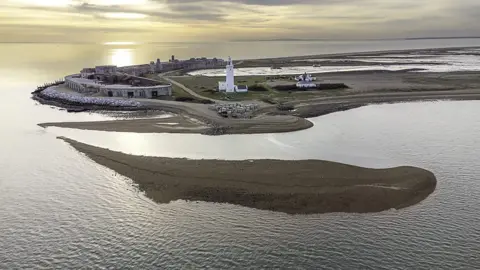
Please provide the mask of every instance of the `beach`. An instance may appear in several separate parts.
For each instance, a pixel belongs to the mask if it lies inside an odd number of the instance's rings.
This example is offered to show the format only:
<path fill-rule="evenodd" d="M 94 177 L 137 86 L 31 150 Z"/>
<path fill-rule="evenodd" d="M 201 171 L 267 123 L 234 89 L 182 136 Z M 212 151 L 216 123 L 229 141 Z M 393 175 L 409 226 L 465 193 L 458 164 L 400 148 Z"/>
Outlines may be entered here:
<path fill-rule="evenodd" d="M 89 145 L 66 138 L 60 137 L 65 142 L 97 163 L 133 180 L 146 195 L 158 203 L 167 203 L 178 200 L 199 201 L 234 204 L 257 209 L 282 212 L 290 214 L 315 214 L 335 212 L 345 212 L 364 213 L 385 211 L 393 208 L 400 209 L 419 203 L 433 192 L 436 186 L 436 179 L 433 173 L 423 169 L 412 167 L 400 167 L 385 169 L 371 169 L 320 160 L 285 161 L 279 160 L 252 160 L 236 161 L 214 160 L 193 160 L 174 158 L 135 156 Z"/>

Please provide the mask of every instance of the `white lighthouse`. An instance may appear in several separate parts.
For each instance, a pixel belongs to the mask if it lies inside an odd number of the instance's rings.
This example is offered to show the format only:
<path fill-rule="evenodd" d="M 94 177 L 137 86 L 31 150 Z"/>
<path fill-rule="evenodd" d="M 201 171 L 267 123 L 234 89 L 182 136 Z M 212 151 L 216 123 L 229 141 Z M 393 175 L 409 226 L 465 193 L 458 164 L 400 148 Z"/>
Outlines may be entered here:
<path fill-rule="evenodd" d="M 223 92 L 230 93 L 238 92 L 240 93 L 244 93 L 248 91 L 248 87 L 246 85 L 242 86 L 239 86 L 235 85 L 234 76 L 234 66 L 231 57 L 229 57 L 228 60 L 226 67 L 226 80 L 218 83 L 218 90 Z"/>
<path fill-rule="evenodd" d="M 229 57 L 228 60 L 226 68 L 226 92 L 229 93 L 235 92 L 235 88 L 234 77 L 234 66 L 231 57 Z"/>

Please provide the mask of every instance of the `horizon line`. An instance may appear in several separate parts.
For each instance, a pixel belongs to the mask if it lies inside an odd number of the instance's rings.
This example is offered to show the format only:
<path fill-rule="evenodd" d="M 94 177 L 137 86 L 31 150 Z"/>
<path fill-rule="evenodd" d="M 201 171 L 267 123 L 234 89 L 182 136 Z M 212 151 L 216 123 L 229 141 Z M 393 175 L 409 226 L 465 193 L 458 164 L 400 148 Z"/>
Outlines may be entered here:
<path fill-rule="evenodd" d="M 286 42 L 293 41 L 379 41 L 402 40 L 419 40 L 442 39 L 480 39 L 480 36 L 470 36 L 448 37 L 439 36 L 437 37 L 414 37 L 392 38 L 382 38 L 360 39 L 325 39 L 321 38 L 315 39 L 288 38 L 268 39 L 237 39 L 233 40 L 223 41 L 224 43 L 233 42 L 269 42 L 282 41 Z M 109 46 L 118 45 L 132 45 L 155 44 L 182 43 L 218 43 L 218 41 L 171 41 L 165 42 L 161 41 L 139 42 L 131 41 L 120 42 L 116 41 L 102 42 L 94 42 L 60 41 L 0 41 L 0 44 L 92 44 Z"/>

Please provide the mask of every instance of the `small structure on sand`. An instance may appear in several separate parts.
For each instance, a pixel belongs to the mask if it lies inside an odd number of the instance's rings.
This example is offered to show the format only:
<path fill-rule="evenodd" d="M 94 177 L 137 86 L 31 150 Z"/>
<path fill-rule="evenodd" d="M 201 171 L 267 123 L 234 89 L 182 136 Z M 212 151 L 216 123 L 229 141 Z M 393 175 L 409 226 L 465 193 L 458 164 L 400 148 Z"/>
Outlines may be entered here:
<path fill-rule="evenodd" d="M 314 88 L 317 86 L 315 82 L 313 81 L 316 81 L 316 77 L 312 77 L 310 74 L 304 73 L 304 74 L 299 76 L 295 78 L 297 81 L 297 85 L 296 83 L 297 88 Z"/>
<path fill-rule="evenodd" d="M 242 85 L 238 86 L 234 84 L 234 66 L 231 57 L 229 57 L 228 60 L 226 67 L 226 80 L 224 81 L 220 81 L 218 84 L 218 90 L 221 92 L 232 93 L 236 92 L 240 93 L 244 93 L 248 92 L 248 86 L 244 85 Z"/>

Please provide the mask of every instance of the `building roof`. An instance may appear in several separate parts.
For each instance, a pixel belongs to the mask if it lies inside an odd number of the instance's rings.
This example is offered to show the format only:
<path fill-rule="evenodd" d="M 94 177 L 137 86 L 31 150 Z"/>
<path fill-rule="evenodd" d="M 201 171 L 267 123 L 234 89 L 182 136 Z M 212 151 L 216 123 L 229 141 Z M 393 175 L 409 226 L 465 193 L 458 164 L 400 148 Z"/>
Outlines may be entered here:
<path fill-rule="evenodd" d="M 93 73 L 95 72 L 95 68 L 84 68 L 80 71 L 82 72 L 86 72 Z"/>

